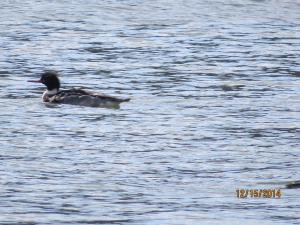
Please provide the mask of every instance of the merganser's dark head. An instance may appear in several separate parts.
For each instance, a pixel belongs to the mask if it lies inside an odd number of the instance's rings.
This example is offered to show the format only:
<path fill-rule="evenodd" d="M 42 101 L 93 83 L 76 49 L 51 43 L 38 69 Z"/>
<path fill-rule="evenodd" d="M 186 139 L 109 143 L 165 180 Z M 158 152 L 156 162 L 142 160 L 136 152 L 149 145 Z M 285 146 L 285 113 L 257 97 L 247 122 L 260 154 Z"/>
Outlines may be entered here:
<path fill-rule="evenodd" d="M 32 82 L 43 83 L 46 87 L 47 85 L 47 90 L 51 91 L 52 90 L 57 89 L 57 91 L 59 90 L 60 86 L 60 82 L 58 78 L 56 73 L 52 72 L 45 72 L 44 74 L 43 72 L 41 79 L 39 80 L 28 80 L 28 82 Z"/>

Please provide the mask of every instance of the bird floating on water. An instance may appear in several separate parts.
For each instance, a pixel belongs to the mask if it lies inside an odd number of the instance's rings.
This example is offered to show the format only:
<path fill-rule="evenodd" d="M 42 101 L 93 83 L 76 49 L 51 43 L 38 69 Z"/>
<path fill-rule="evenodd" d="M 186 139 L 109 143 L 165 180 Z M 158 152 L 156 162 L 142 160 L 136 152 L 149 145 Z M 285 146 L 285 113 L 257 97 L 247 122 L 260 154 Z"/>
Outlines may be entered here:
<path fill-rule="evenodd" d="M 28 82 L 32 82 L 41 83 L 45 85 L 47 89 L 43 94 L 42 98 L 42 102 L 59 103 L 88 106 L 99 107 L 118 107 L 120 103 L 130 101 L 130 98 L 118 98 L 111 96 L 92 91 L 79 89 L 75 89 L 59 91 L 60 86 L 60 82 L 56 73 L 52 72 L 44 72 L 40 80 L 28 80 Z"/>

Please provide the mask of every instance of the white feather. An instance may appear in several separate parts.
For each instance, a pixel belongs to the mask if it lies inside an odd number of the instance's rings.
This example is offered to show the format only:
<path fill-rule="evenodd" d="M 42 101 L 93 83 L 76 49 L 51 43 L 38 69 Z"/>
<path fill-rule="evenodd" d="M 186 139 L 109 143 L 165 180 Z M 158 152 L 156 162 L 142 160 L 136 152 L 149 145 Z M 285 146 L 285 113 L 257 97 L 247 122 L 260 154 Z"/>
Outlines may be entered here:
<path fill-rule="evenodd" d="M 46 97 L 47 96 L 56 95 L 54 94 L 58 93 L 58 91 L 55 87 L 53 90 L 47 90 L 44 92 L 42 97 L 42 101 L 45 101 Z"/>

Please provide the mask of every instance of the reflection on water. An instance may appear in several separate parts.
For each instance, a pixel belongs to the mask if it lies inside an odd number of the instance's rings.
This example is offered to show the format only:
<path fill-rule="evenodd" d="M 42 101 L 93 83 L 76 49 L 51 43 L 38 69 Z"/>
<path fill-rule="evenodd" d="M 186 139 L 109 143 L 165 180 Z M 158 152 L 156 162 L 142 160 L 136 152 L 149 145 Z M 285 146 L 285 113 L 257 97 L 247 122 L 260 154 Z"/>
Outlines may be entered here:
<path fill-rule="evenodd" d="M 297 60 L 299 56 L 299 3 L 287 1 L 190 1 L 118 1 L 102 2 L 90 0 L 83 3 L 79 0 L 42 2 L 30 1 L 4 1 L 0 3 L 1 33 L 0 104 L 1 143 L 0 159 L 4 162 L 0 165 L 2 194 L 0 201 L 1 210 L 0 221 L 5 224 L 69 223 L 114 224 L 198 224 L 200 220 L 209 223 L 239 224 L 244 223 L 276 224 L 297 223 L 299 219 L 298 200 L 299 194 L 297 189 L 282 189 L 286 184 L 300 179 L 298 174 L 299 136 L 299 68 Z M 59 72 L 63 88 L 82 88 L 116 96 L 128 96 L 132 100 L 116 109 L 46 104 L 39 102 L 45 87 L 33 86 L 25 80 L 39 77 L 46 69 Z M 281 190 L 281 198 L 236 198 L 236 189 L 256 189 Z"/>

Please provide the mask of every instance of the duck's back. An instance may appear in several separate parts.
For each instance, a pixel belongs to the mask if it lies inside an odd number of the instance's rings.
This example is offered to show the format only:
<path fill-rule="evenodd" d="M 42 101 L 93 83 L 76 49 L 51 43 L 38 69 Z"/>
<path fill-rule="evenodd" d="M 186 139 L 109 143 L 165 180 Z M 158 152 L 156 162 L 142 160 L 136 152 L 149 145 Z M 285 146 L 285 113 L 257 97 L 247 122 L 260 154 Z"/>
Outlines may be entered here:
<path fill-rule="evenodd" d="M 130 98 L 122 99 L 92 91 L 79 89 L 73 89 L 65 91 L 61 91 L 50 97 L 49 95 L 49 102 L 56 103 L 61 103 L 77 105 L 94 106 L 94 107 L 109 106 L 113 107 L 117 106 L 121 103 L 126 101 L 130 101 Z"/>

